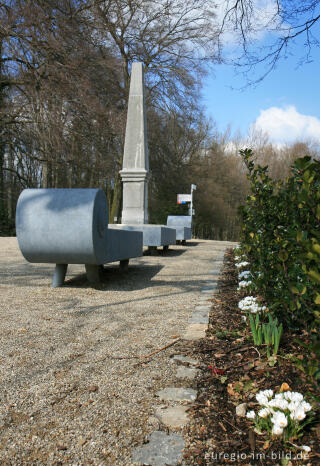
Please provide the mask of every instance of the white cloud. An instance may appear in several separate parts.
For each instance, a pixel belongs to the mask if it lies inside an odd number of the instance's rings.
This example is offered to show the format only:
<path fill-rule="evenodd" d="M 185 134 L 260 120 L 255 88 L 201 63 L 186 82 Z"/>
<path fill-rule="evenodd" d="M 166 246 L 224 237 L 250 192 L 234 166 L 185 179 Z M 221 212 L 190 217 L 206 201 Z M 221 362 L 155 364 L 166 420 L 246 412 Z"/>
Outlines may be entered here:
<path fill-rule="evenodd" d="M 311 141 L 320 143 L 320 119 L 313 116 L 305 115 L 298 112 L 294 106 L 289 106 L 284 108 L 274 107 L 265 110 L 261 110 L 259 116 L 255 122 L 254 127 L 268 134 L 272 142 L 283 144 L 284 143 L 292 143 L 298 140 L 301 141 Z"/>

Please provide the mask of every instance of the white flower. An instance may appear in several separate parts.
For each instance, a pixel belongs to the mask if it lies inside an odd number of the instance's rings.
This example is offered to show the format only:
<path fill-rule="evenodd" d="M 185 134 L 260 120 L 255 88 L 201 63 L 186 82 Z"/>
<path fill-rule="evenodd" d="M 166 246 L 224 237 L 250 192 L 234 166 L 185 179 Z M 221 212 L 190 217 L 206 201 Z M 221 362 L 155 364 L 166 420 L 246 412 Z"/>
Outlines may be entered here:
<path fill-rule="evenodd" d="M 265 307 L 261 308 L 258 303 L 256 298 L 252 296 L 247 296 L 240 301 L 239 301 L 238 305 L 239 309 L 243 310 L 244 311 L 249 311 L 252 313 L 256 313 L 260 311 L 265 309 Z"/>
<path fill-rule="evenodd" d="M 291 391 L 287 391 L 282 394 L 284 398 L 285 399 L 291 401 L 292 396 L 292 392 Z"/>
<path fill-rule="evenodd" d="M 251 272 L 249 270 L 245 270 L 245 271 L 240 272 L 238 276 L 238 278 L 239 280 L 244 279 L 250 278 L 251 276 Z"/>
<path fill-rule="evenodd" d="M 263 408 L 258 412 L 258 416 L 262 417 L 263 418 L 267 418 L 268 416 L 271 412 L 272 411 L 268 408 Z"/>
<path fill-rule="evenodd" d="M 249 419 L 254 419 L 255 417 L 255 413 L 252 409 L 252 411 L 250 411 L 246 413 L 246 417 Z"/>
<path fill-rule="evenodd" d="M 237 263 L 234 265 L 238 268 L 242 268 L 248 265 L 250 265 L 250 263 L 246 261 L 238 263 Z"/>
<path fill-rule="evenodd" d="M 288 409 L 288 405 L 289 405 L 288 401 L 282 398 L 274 398 L 269 402 L 269 406 L 272 407 L 277 408 L 283 410 L 284 410 Z"/>
<path fill-rule="evenodd" d="M 249 281 L 242 280 L 244 281 L 240 281 L 238 286 L 238 290 L 237 288 L 238 292 L 241 288 L 244 288 L 250 285 L 251 283 L 252 285 L 252 281 L 249 280 Z"/>
<path fill-rule="evenodd" d="M 297 401 L 291 401 L 288 405 L 288 410 L 289 408 L 290 412 L 293 412 L 300 407 L 300 403 Z"/>
<path fill-rule="evenodd" d="M 281 412 L 276 412 L 271 419 L 271 422 L 275 425 L 276 425 L 283 429 L 283 428 L 287 426 L 288 422 L 288 420 L 285 414 Z"/>
<path fill-rule="evenodd" d="M 308 411 L 312 410 L 312 406 L 307 402 L 303 401 L 300 405 L 304 410 L 306 412 L 310 412 Z"/>
<path fill-rule="evenodd" d="M 262 406 L 267 406 L 269 405 L 269 401 L 267 397 L 262 393 L 261 392 L 257 394 L 256 397 L 257 402 Z"/>
<path fill-rule="evenodd" d="M 273 394 L 273 390 L 269 389 L 268 389 L 258 392 L 269 398 L 272 398 Z"/>
<path fill-rule="evenodd" d="M 303 395 L 301 393 L 297 392 L 291 392 L 291 399 L 292 401 L 296 401 L 300 402 L 303 401 Z"/>
<path fill-rule="evenodd" d="M 305 412 L 303 408 L 299 406 L 295 411 L 291 412 L 290 416 L 293 420 L 297 420 L 299 421 L 303 420 L 306 416 Z"/>
<path fill-rule="evenodd" d="M 273 425 L 272 432 L 275 435 L 281 435 L 283 432 L 283 428 L 282 428 L 278 425 L 274 424 L 276 425 Z"/>
<path fill-rule="evenodd" d="M 302 450 L 306 452 L 310 452 L 311 450 L 312 449 L 308 446 L 305 445 L 301 447 Z"/>

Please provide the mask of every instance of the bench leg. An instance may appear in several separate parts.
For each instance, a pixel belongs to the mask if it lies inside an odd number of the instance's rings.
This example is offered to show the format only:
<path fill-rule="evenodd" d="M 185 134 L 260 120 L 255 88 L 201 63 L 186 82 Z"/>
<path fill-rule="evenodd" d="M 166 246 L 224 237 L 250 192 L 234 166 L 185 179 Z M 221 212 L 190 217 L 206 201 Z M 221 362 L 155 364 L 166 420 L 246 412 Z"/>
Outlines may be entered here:
<path fill-rule="evenodd" d="M 148 251 L 151 256 L 154 256 L 158 254 L 157 247 L 155 246 L 148 246 Z"/>
<path fill-rule="evenodd" d="M 52 286 L 53 288 L 62 286 L 63 285 L 67 270 L 68 264 L 56 264 L 53 278 L 52 282 Z"/>
<path fill-rule="evenodd" d="M 129 260 L 130 259 L 125 259 L 127 260 L 121 260 L 120 263 L 120 269 L 122 272 L 126 272 L 128 270 Z"/>
<path fill-rule="evenodd" d="M 87 275 L 88 281 L 93 284 L 98 283 L 100 283 L 100 267 L 99 265 L 85 264 L 85 267 Z"/>

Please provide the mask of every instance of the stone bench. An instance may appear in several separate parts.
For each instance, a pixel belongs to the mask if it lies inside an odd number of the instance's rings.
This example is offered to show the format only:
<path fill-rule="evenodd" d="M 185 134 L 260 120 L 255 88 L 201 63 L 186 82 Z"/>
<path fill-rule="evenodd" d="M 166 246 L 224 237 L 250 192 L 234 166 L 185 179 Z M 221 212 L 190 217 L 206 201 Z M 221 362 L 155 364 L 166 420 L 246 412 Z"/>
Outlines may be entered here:
<path fill-rule="evenodd" d="M 167 219 L 167 226 L 176 230 L 176 240 L 178 241 L 182 241 L 182 243 L 185 243 L 187 239 L 188 240 L 192 239 L 192 217 L 190 216 L 184 216 L 180 215 L 182 216 L 168 216 Z"/>
<path fill-rule="evenodd" d="M 111 262 L 120 261 L 120 266 L 126 268 L 130 258 L 143 256 L 142 233 L 135 231 L 119 231 L 108 228 L 108 206 L 106 197 L 102 189 L 25 189 L 21 193 L 17 203 L 16 216 L 16 230 L 19 247 L 26 260 L 32 263 L 55 263 L 56 266 L 52 283 L 53 287 L 63 286 L 68 264 L 85 264 L 88 280 L 93 283 L 99 281 L 99 273 L 102 265 Z"/>
<path fill-rule="evenodd" d="M 176 229 L 168 227 L 164 225 L 142 224 L 113 224 L 108 227 L 119 231 L 142 232 L 143 236 L 143 246 L 146 246 L 150 250 L 163 246 L 163 249 L 166 250 L 169 248 L 169 245 L 176 245 Z"/>

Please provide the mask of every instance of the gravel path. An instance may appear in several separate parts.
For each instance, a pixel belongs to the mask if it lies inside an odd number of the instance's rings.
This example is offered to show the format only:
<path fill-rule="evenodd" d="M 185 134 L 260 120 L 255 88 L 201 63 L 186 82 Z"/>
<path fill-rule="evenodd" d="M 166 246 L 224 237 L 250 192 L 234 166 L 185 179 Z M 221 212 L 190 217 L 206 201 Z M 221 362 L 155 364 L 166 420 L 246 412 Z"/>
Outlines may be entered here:
<path fill-rule="evenodd" d="M 56 289 L 50 288 L 54 265 L 45 264 L 29 264 L 22 258 L 15 238 L 0 238 L 0 374 L 1 380 L 0 405 L 0 463 L 6 465 L 35 464 L 44 465 L 59 464 L 130 465 L 131 451 L 137 445 L 141 444 L 152 429 L 148 424 L 148 419 L 153 413 L 153 407 L 159 402 L 155 396 L 157 391 L 173 383 L 175 379 L 175 366 L 169 363 L 169 358 L 174 352 L 174 346 L 145 362 L 131 357 L 146 355 L 168 344 L 185 331 L 188 319 L 196 303 L 204 281 L 208 279 L 216 256 L 232 243 L 225 242 L 194 240 L 187 246 L 173 246 L 165 255 L 147 256 L 131 261 L 128 272 L 121 272 L 117 264 L 106 265 L 103 284 L 93 289 L 86 281 L 83 266 L 69 266 L 65 287 Z"/>

